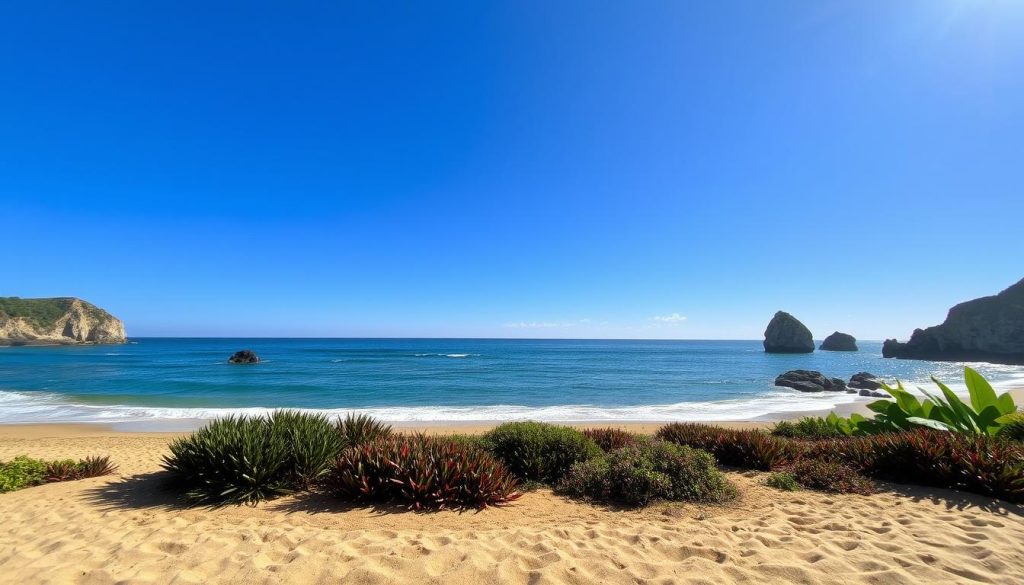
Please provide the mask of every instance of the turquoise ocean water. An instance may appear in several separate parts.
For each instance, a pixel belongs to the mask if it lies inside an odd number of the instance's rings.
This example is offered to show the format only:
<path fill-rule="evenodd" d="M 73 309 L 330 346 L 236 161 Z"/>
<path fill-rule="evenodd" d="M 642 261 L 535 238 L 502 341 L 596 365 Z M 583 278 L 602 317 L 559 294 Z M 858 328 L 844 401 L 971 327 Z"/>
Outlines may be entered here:
<path fill-rule="evenodd" d="M 949 382 L 961 382 L 962 364 L 882 359 L 880 342 L 860 342 L 860 353 L 817 352 L 804 355 L 771 355 L 763 353 L 760 341 L 487 340 L 472 339 L 193 339 L 139 338 L 126 345 L 0 348 L 0 422 L 143 422 L 208 418 L 232 412 L 258 412 L 283 406 L 340 413 L 357 409 L 391 421 L 487 421 L 528 418 L 553 421 L 745 420 L 776 413 L 820 410 L 862 398 L 846 394 L 807 394 L 772 386 L 775 375 L 793 368 L 813 369 L 846 379 L 858 370 L 928 386 L 931 373 Z M 978 368 L 1000 387 L 1024 387 L 1024 367 L 977 364 Z M 230 365 L 225 361 L 232 352 L 246 347 L 255 350 L 265 361 L 254 366 Z"/>

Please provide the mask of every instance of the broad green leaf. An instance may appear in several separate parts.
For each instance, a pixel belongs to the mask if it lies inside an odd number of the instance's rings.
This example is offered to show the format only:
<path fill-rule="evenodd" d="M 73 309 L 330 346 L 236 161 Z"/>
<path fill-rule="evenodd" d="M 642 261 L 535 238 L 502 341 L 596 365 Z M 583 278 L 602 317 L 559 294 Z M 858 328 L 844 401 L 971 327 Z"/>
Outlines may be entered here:
<path fill-rule="evenodd" d="M 982 430 L 977 427 L 973 413 L 960 399 L 957 395 L 944 384 L 932 376 L 932 379 L 940 388 L 946 399 L 948 407 L 952 412 L 952 420 L 950 421 L 955 426 L 963 428 L 966 432 L 978 432 Z"/>
<path fill-rule="evenodd" d="M 909 417 L 906 421 L 919 425 L 939 430 L 948 431 L 952 430 L 947 424 L 936 420 L 918 417 Z"/>
<path fill-rule="evenodd" d="M 1009 393 L 1004 393 L 997 398 L 997 406 L 1002 414 L 1009 414 L 1016 412 L 1017 408 L 1012 397 Z"/>
<path fill-rule="evenodd" d="M 994 435 L 1000 426 L 996 421 L 1001 415 L 998 409 L 995 405 L 990 405 L 978 413 L 976 421 L 978 427 L 984 434 Z"/>
<path fill-rule="evenodd" d="M 972 406 L 975 412 L 979 413 L 989 406 L 994 406 L 997 400 L 996 393 L 986 379 L 973 369 L 969 367 L 965 367 L 965 382 L 969 392 Z"/>
<path fill-rule="evenodd" d="M 884 414 L 893 402 L 887 399 L 883 399 L 867 404 L 867 408 L 877 413 Z"/>

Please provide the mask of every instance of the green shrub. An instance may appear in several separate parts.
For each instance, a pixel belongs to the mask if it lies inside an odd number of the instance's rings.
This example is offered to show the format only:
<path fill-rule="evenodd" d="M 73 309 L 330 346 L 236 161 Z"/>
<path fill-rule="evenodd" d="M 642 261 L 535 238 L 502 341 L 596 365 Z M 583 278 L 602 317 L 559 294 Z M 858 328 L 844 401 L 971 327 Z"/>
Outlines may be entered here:
<path fill-rule="evenodd" d="M 723 465 L 767 471 L 777 468 L 794 460 L 798 452 L 799 446 L 782 438 L 773 436 L 758 430 L 733 430 L 709 425 L 688 423 L 671 423 L 660 428 L 656 434 L 658 438 L 678 444 L 708 451 Z"/>
<path fill-rule="evenodd" d="M 556 488 L 557 492 L 568 496 L 598 501 L 613 501 L 635 506 L 644 506 L 655 500 L 710 502 L 721 502 L 735 497 L 735 489 L 716 468 L 714 459 L 709 453 L 662 441 L 643 441 L 613 451 L 604 456 L 576 463 Z"/>
<path fill-rule="evenodd" d="M 342 448 L 342 437 L 324 415 L 282 410 L 273 413 L 269 418 L 270 435 L 281 437 L 285 444 L 286 457 L 285 472 L 288 476 L 287 481 L 291 487 L 298 489 L 310 489 L 315 482 L 325 475 Z"/>
<path fill-rule="evenodd" d="M 999 429 L 998 436 L 1005 439 L 1017 441 L 1024 441 L 1024 412 L 1016 412 L 1007 416 Z"/>
<path fill-rule="evenodd" d="M 800 487 L 793 475 L 789 472 L 782 471 L 771 473 L 765 480 L 765 485 L 777 489 L 785 491 L 796 491 L 800 489 Z"/>
<path fill-rule="evenodd" d="M 610 452 L 620 448 L 636 444 L 638 440 L 638 436 L 634 434 L 620 429 L 612 428 L 599 428 L 595 429 L 586 429 L 583 431 L 584 435 L 594 441 L 605 453 Z"/>
<path fill-rule="evenodd" d="M 348 500 L 378 502 L 400 501 L 413 509 L 474 507 L 479 508 L 511 502 L 519 497 L 516 478 L 498 461 L 488 453 L 478 448 L 440 437 L 394 435 L 384 437 L 347 449 L 339 456 L 325 482 L 326 487 L 337 496 Z"/>
<path fill-rule="evenodd" d="M 523 480 L 543 482 L 552 485 L 558 482 L 568 471 L 573 464 L 598 456 L 602 453 L 601 448 L 577 429 L 536 422 L 514 422 L 500 425 L 484 435 L 483 440 L 488 449 L 518 477 Z"/>
<path fill-rule="evenodd" d="M 0 493 L 47 483 L 82 479 L 113 473 L 116 468 L 110 461 L 108 457 L 89 457 L 79 461 L 69 460 L 48 461 L 20 456 L 7 463 L 0 463 Z"/>
<path fill-rule="evenodd" d="M 187 502 L 194 504 L 213 505 L 229 503 L 252 504 L 290 492 L 293 488 L 290 465 L 289 442 L 280 425 L 275 429 L 267 417 L 231 416 L 215 420 L 187 437 L 176 439 L 170 445 L 171 455 L 164 457 L 163 466 L 169 473 L 171 485 L 183 491 Z"/>
<path fill-rule="evenodd" d="M 772 435 L 781 437 L 807 439 L 819 439 L 840 437 L 846 435 L 839 428 L 828 419 L 820 417 L 804 417 L 794 422 L 786 421 L 777 422 L 771 431 Z"/>
<path fill-rule="evenodd" d="M 836 493 L 853 493 L 867 495 L 877 492 L 873 482 L 859 474 L 856 470 L 839 462 L 819 459 L 800 459 L 791 466 L 790 472 L 797 483 L 806 488 L 821 491 Z"/>
<path fill-rule="evenodd" d="M 350 413 L 338 422 L 337 431 L 341 439 L 343 448 L 362 445 L 391 435 L 393 431 L 393 427 L 364 414 L 355 415 Z"/>
<path fill-rule="evenodd" d="M 46 461 L 30 458 L 26 456 L 19 456 L 6 463 L 0 463 L 0 493 L 3 493 L 37 485 L 44 483 L 46 475 Z"/>

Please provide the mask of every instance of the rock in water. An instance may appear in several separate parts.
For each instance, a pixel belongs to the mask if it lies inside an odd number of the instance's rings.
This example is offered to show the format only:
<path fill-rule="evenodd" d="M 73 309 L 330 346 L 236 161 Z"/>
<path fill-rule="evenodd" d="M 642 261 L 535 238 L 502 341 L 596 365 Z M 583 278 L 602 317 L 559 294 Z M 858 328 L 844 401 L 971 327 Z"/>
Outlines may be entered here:
<path fill-rule="evenodd" d="M 850 388 L 872 391 L 881 388 L 881 384 L 877 377 L 870 373 L 866 372 L 860 372 L 851 376 L 848 386 Z"/>
<path fill-rule="evenodd" d="M 814 345 L 811 333 L 805 325 L 791 315 L 783 311 L 778 311 L 771 320 L 765 332 L 765 339 L 763 343 L 765 351 L 769 353 L 810 353 L 814 351 Z"/>
<path fill-rule="evenodd" d="M 819 349 L 827 351 L 858 351 L 855 338 L 851 335 L 837 331 L 825 338 Z"/>
<path fill-rule="evenodd" d="M 841 391 L 847 391 L 845 382 L 838 378 L 831 378 L 824 376 L 821 372 L 805 370 L 792 370 L 778 376 L 773 383 L 777 386 L 787 387 L 806 392 Z"/>
<path fill-rule="evenodd" d="M 983 361 L 1007 364 L 1024 364 L 1024 279 L 994 296 L 984 297 L 958 304 L 949 310 L 946 320 L 942 324 L 924 329 L 916 329 L 907 343 L 901 343 L 894 339 L 887 339 L 883 346 L 883 357 L 948 361 Z"/>
<path fill-rule="evenodd" d="M 234 353 L 229 359 L 229 363 L 240 364 L 254 364 L 260 362 L 260 358 L 252 350 L 242 350 Z"/>
<path fill-rule="evenodd" d="M 27 299 L 16 297 L 0 297 L 0 345 L 86 344 L 125 343 L 127 339 L 123 322 L 104 310 L 81 299 L 70 297 Z"/>

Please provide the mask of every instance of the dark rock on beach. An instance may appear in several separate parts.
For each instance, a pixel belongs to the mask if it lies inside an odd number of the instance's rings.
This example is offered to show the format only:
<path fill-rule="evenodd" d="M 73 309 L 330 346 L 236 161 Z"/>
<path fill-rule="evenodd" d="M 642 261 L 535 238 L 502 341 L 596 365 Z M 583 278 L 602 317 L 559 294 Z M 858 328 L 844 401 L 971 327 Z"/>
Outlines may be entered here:
<path fill-rule="evenodd" d="M 827 351 L 858 351 L 856 339 L 851 335 L 837 331 L 825 338 L 819 349 Z"/>
<path fill-rule="evenodd" d="M 254 364 L 260 362 L 260 358 L 252 350 L 242 350 L 234 353 L 229 359 L 229 363 L 238 364 Z"/>
<path fill-rule="evenodd" d="M 885 340 L 882 351 L 884 357 L 946 361 L 982 361 L 1006 364 L 1024 364 L 1024 279 L 994 296 L 984 297 L 958 304 L 949 310 L 946 320 L 942 324 L 924 329 L 916 329 L 907 343 L 901 343 L 894 339 Z"/>
<path fill-rule="evenodd" d="M 863 390 L 878 390 L 881 386 L 881 382 L 873 374 L 866 372 L 860 372 L 851 376 L 848 387 Z"/>
<path fill-rule="evenodd" d="M 870 390 L 866 389 L 862 389 L 858 392 L 860 396 L 868 397 L 891 398 L 889 394 L 884 393 Z"/>
<path fill-rule="evenodd" d="M 804 392 L 841 391 L 847 391 L 845 382 L 838 378 L 830 378 L 817 371 L 803 370 L 792 370 L 778 376 L 773 383 L 777 386 L 788 387 Z"/>
<path fill-rule="evenodd" d="M 765 339 L 763 343 L 765 351 L 769 353 L 810 353 L 814 351 L 814 345 L 811 333 L 807 327 L 797 319 L 784 311 L 778 311 L 771 320 L 765 332 Z"/>

